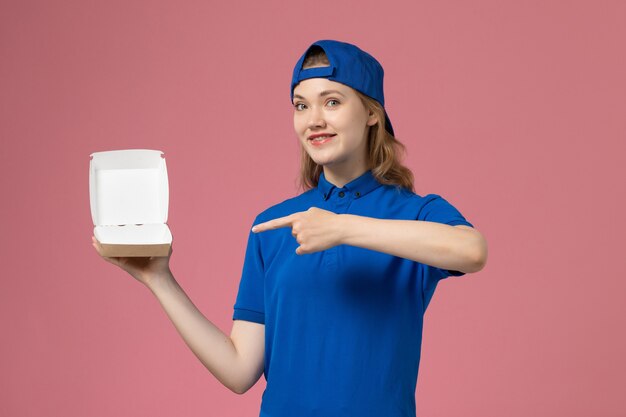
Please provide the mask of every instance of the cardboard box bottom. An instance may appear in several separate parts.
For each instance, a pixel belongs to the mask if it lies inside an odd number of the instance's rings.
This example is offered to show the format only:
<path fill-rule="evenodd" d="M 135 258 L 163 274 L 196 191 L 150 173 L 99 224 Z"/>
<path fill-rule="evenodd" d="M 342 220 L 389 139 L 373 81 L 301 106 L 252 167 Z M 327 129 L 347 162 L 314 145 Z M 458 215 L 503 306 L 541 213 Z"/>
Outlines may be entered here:
<path fill-rule="evenodd" d="M 102 250 L 101 255 L 108 257 L 164 257 L 168 256 L 171 244 L 106 244 L 100 243 Z"/>

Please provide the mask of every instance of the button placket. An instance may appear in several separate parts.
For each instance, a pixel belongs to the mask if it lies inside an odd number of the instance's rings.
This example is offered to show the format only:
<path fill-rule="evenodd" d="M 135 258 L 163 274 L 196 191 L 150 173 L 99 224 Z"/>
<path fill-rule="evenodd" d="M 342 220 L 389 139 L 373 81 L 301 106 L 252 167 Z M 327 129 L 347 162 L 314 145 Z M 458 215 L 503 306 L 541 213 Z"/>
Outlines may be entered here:
<path fill-rule="evenodd" d="M 330 202 L 334 212 L 338 214 L 343 214 L 347 213 L 352 202 L 355 198 L 355 194 L 350 191 L 345 191 L 341 190 L 331 195 L 328 201 Z M 339 246 L 334 246 L 334 247 L 327 249 L 324 254 L 323 265 L 329 270 L 335 270 L 338 268 L 339 258 Z"/>

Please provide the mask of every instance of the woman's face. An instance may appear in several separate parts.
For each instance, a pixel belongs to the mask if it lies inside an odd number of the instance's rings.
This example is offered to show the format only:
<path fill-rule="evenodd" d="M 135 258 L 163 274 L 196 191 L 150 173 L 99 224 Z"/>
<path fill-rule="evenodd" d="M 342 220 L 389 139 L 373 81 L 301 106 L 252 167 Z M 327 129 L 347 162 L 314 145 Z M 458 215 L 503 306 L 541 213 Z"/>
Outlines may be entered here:
<path fill-rule="evenodd" d="M 312 78 L 301 81 L 294 89 L 294 128 L 302 145 L 311 158 L 319 165 L 339 168 L 343 171 L 366 170 L 367 152 L 367 139 L 368 127 L 376 123 L 376 117 L 367 110 L 354 90 L 346 85 L 323 78 Z M 316 143 L 310 140 L 310 135 L 325 133 L 335 136 Z"/>

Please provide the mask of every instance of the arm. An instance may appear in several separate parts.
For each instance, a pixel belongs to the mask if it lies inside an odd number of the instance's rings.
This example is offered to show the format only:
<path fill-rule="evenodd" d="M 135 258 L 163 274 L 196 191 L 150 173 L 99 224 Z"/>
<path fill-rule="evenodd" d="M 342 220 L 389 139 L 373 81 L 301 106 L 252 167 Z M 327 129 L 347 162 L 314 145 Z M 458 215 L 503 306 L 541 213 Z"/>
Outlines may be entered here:
<path fill-rule="evenodd" d="M 198 310 L 179 285 L 172 274 L 169 272 L 153 278 L 147 285 L 156 297 L 185 342 L 206 368 L 225 386 L 235 393 L 242 394 L 255 384 L 263 372 L 264 362 L 264 325 L 238 320 L 234 321 L 230 338 L 212 323 Z"/>
<path fill-rule="evenodd" d="M 487 255 L 487 246 L 486 241 L 480 232 L 466 225 L 452 226 L 440 223 L 425 221 L 380 219 L 341 213 L 340 231 L 341 230 L 340 244 L 346 244 L 382 252 L 440 268 L 468 273 L 479 271 L 485 266 Z"/>

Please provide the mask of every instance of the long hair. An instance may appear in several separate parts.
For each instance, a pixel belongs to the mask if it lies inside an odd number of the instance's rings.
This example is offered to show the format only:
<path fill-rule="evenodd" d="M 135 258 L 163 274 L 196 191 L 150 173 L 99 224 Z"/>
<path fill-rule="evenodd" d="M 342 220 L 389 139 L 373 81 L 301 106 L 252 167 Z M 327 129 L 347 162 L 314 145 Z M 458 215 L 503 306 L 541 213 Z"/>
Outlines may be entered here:
<path fill-rule="evenodd" d="M 380 103 L 356 90 L 354 90 L 361 100 L 365 108 L 374 113 L 378 121 L 375 125 L 368 127 L 367 149 L 368 159 L 367 163 L 377 181 L 383 184 L 399 186 L 414 192 L 414 178 L 410 169 L 404 166 L 401 162 L 406 152 L 406 147 L 385 129 L 385 112 Z M 301 144 L 301 166 L 299 178 L 299 187 L 305 191 L 318 185 L 320 175 L 323 171 L 323 167 L 315 162 L 308 154 Z M 326 55 L 322 48 L 315 45 L 308 52 L 303 63 L 303 69 L 315 66 L 330 65 Z"/>

